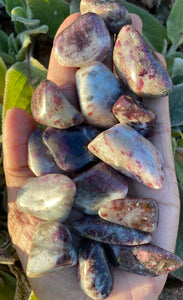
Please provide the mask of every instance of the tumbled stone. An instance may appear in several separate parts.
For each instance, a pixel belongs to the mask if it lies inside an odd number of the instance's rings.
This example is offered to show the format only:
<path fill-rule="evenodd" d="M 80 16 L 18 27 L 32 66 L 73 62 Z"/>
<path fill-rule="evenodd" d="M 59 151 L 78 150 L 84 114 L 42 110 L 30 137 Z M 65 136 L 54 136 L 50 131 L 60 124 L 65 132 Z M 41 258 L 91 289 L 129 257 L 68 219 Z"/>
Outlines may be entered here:
<path fill-rule="evenodd" d="M 112 126 L 118 122 L 113 113 L 112 112 L 112 106 L 122 94 L 123 92 L 120 84 L 112 72 L 103 63 L 99 62 L 95 62 L 77 71 L 76 76 L 76 85 L 78 93 L 80 105 L 81 112 L 88 124 L 103 128 L 108 128 Z"/>
<path fill-rule="evenodd" d="M 50 221 L 48 222 L 43 222 L 38 224 L 35 231 L 33 238 L 32 245 L 30 251 L 27 267 L 27 276 L 31 278 L 38 277 L 57 270 L 73 266 L 77 264 L 77 255 L 75 250 L 72 244 L 72 238 L 70 233 L 66 226 L 58 222 Z"/>
<path fill-rule="evenodd" d="M 127 195 L 128 187 L 125 177 L 123 175 L 104 163 L 99 163 L 84 172 L 75 177 L 73 180 L 76 186 L 76 192 L 74 201 L 74 205 L 88 214 L 97 214 L 99 208 L 103 205 L 111 200 L 117 199 L 119 197 L 123 198 Z"/>
<path fill-rule="evenodd" d="M 118 35 L 114 46 L 113 59 L 117 74 L 124 83 L 137 95 L 142 97 L 146 96 L 151 97 L 157 97 L 164 96 L 170 93 L 173 87 L 171 79 L 166 69 L 157 57 L 152 51 L 138 31 L 131 25 L 125 25 L 120 31 Z"/>
<path fill-rule="evenodd" d="M 153 144 L 132 128 L 125 124 L 118 124 L 114 126 L 98 135 L 88 146 L 88 148 L 92 153 L 115 169 L 136 180 L 152 188 L 157 189 L 161 188 L 163 184 L 164 176 L 162 162 L 160 154 L 158 150 Z"/>
<path fill-rule="evenodd" d="M 65 171 L 70 172 L 77 172 L 81 170 L 85 167 L 96 161 L 95 157 L 87 150 L 87 144 L 99 133 L 95 128 L 88 126 L 76 126 L 66 130 L 62 130 L 49 127 L 44 131 L 43 136 L 43 140 L 46 145 L 49 149 L 54 158 L 55 161 L 60 168 Z"/>
<path fill-rule="evenodd" d="M 83 242 L 79 252 L 79 278 L 80 286 L 84 293 L 89 297 L 93 299 L 100 300 L 104 299 L 108 297 L 111 291 L 113 283 L 112 277 L 106 256 L 103 248 L 101 244 L 91 241 L 87 240 Z"/>
<path fill-rule="evenodd" d="M 183 266 L 183 261 L 179 257 L 172 253 L 166 250 L 154 245 L 150 244 L 135 246 L 120 246 L 112 245 L 108 246 L 107 253 L 108 251 L 108 257 L 110 258 L 110 262 L 117 267 L 121 268 L 126 271 L 145 276 L 157 276 L 169 273 Z"/>
<path fill-rule="evenodd" d="M 98 213 L 100 217 L 108 221 L 132 228 L 148 232 L 152 232 L 156 230 L 158 223 L 158 205 L 156 201 L 152 199 L 146 198 L 138 198 L 130 197 L 132 198 L 118 199 L 114 200 L 107 203 L 99 209 Z"/>
<path fill-rule="evenodd" d="M 74 223 L 73 226 L 74 232 L 86 238 L 94 240 L 100 242 L 109 244 L 124 245 L 132 245 L 145 244 L 150 242 L 151 240 L 151 234 L 141 231 L 130 228 L 125 227 L 120 225 L 105 221 L 97 216 L 85 216 Z"/>
<path fill-rule="evenodd" d="M 62 129 L 81 124 L 83 122 L 83 118 L 80 112 L 68 101 L 59 87 L 53 82 L 49 80 L 43 80 L 38 86 L 34 92 L 31 103 L 31 108 L 34 119 L 38 122 L 44 125 L 48 126 Z"/>
<path fill-rule="evenodd" d="M 76 189 L 74 182 L 68 177 L 64 175 L 60 174 L 50 174 L 35 178 L 29 179 L 22 187 L 19 191 L 16 203 L 19 209 L 20 209 L 26 213 L 33 215 L 41 219 L 46 220 L 56 220 L 65 221 L 68 216 L 70 212 L 72 207 Z"/>
<path fill-rule="evenodd" d="M 152 136 L 153 135 L 157 117 L 155 113 L 145 108 L 140 102 L 136 102 L 132 97 L 125 95 L 123 95 L 117 100 L 113 106 L 112 110 L 115 116 L 119 121 L 122 124 L 126 124 L 130 126 L 136 130 L 141 134 L 146 137 Z"/>
<path fill-rule="evenodd" d="M 92 62 L 97 61 L 103 61 L 107 55 L 111 45 L 110 35 L 108 30 L 102 18 L 96 14 L 90 12 L 83 15 L 79 18 L 73 23 L 69 26 L 57 36 L 54 42 L 54 55 L 58 63 L 65 66 L 72 67 L 82 67 L 87 65 Z"/>
<path fill-rule="evenodd" d="M 108 28 L 111 33 L 118 33 L 122 26 L 123 26 L 127 24 L 131 24 L 131 19 L 129 14 L 124 6 L 122 5 L 120 1 L 116 0 L 108 0 L 104 1 L 98 0 L 81 0 L 80 5 L 80 10 L 81 14 L 84 14 L 88 12 L 93 12 L 101 16 L 106 24 Z"/>
<path fill-rule="evenodd" d="M 61 169 L 57 166 L 50 152 L 43 142 L 42 139 L 43 129 L 36 129 L 31 135 L 28 142 L 28 163 L 29 167 L 31 170 L 37 177 L 48 174 L 62 173 Z"/>

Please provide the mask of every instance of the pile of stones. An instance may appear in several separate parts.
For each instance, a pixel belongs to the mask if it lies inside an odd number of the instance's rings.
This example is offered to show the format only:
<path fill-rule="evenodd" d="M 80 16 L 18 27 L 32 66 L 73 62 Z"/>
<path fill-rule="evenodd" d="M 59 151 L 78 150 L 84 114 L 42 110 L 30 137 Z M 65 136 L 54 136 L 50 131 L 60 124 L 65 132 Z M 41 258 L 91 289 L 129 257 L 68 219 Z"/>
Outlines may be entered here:
<path fill-rule="evenodd" d="M 161 189 L 164 179 L 163 162 L 159 151 L 147 138 L 153 135 L 156 124 L 156 114 L 143 106 L 141 97 L 155 98 L 167 95 L 172 91 L 172 82 L 165 68 L 147 45 L 140 33 L 131 24 L 131 17 L 119 1 L 81 0 L 81 17 L 59 34 L 54 41 L 54 55 L 59 64 L 69 67 L 77 67 L 76 78 L 76 85 L 79 102 L 79 109 L 69 102 L 63 93 L 52 81 L 44 80 L 34 92 L 31 106 L 34 119 L 46 127 L 37 129 L 31 134 L 28 145 L 28 156 L 29 166 L 35 176 L 26 182 L 19 192 L 16 204 L 20 210 L 43 220 L 37 227 L 33 239 L 26 273 L 30 277 L 37 277 L 56 270 L 78 265 L 80 287 L 92 299 L 103 299 L 109 296 L 112 289 L 113 280 L 110 269 L 110 263 L 124 270 L 145 276 L 156 276 L 170 272 L 182 266 L 181 258 L 151 243 L 152 237 L 151 233 L 155 231 L 158 225 L 158 204 L 156 199 L 132 197 L 128 195 L 128 176 L 152 189 Z M 109 57 L 113 58 L 114 70 L 109 69 L 105 64 Z"/>

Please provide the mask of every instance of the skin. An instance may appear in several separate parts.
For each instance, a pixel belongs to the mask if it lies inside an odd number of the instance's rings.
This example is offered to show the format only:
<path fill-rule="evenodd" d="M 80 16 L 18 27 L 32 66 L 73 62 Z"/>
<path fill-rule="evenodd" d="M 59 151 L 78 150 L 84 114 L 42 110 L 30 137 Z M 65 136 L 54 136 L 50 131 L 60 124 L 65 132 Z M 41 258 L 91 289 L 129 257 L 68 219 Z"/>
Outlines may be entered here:
<path fill-rule="evenodd" d="M 3 132 L 4 168 L 8 192 L 8 226 L 10 236 L 25 270 L 31 245 L 32 237 L 36 226 L 41 220 L 21 212 L 17 208 L 15 203 L 18 191 L 25 181 L 29 178 L 34 176 L 29 169 L 27 161 L 27 145 L 28 139 L 32 131 L 37 127 L 32 117 L 27 112 L 17 108 L 13 108 L 8 111 L 4 121 Z M 153 234 L 153 243 L 170 251 L 174 252 L 177 234 L 180 208 L 178 190 L 174 167 L 171 145 L 168 97 L 159 99 L 146 101 L 146 106 L 157 114 L 157 126 L 155 134 L 152 140 L 153 144 L 157 146 L 161 153 L 164 161 L 165 179 L 163 188 L 159 190 L 153 190 L 139 183 L 129 180 L 129 190 L 132 195 L 143 197 L 151 197 L 155 199 L 159 202 L 160 214 L 159 225 L 157 229 Z M 54 272 L 39 278 L 29 279 L 31 286 L 39 300 L 48 300 L 52 299 L 57 300 L 63 299 L 72 300 L 90 300 L 80 289 L 77 278 L 77 267 Z M 153 300 L 157 299 L 165 283 L 167 276 L 161 276 L 150 278 L 118 270 L 112 268 L 114 283 L 113 291 L 107 299 L 114 300 Z M 51 55 L 48 73 L 48 78 L 60 86 L 67 97 L 75 102 L 76 97 L 74 83 L 74 76 L 76 69 L 59 66 L 52 55 Z M 59 33 L 80 15 L 77 13 L 67 18 L 58 30 Z M 142 27 L 142 22 L 137 16 L 132 15 L 133 24 L 141 33 Z M 158 54 L 158 56 L 164 64 L 164 58 Z"/>

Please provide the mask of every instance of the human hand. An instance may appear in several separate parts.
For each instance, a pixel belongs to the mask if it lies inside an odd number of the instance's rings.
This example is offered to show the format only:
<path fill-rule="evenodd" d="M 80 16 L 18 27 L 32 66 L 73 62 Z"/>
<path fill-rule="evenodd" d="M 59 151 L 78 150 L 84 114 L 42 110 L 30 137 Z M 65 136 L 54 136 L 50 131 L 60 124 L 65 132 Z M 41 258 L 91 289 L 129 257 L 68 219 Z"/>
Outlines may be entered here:
<path fill-rule="evenodd" d="M 18 210 L 15 202 L 19 190 L 26 180 L 34 176 L 28 167 L 27 150 L 27 145 L 29 137 L 36 127 L 35 121 L 27 112 L 17 108 L 14 108 L 8 111 L 4 121 L 3 132 L 4 168 L 8 192 L 8 226 L 10 236 L 25 270 L 32 241 L 32 237 L 36 227 L 40 220 Z M 155 134 L 151 140 L 154 145 L 156 145 L 162 155 L 164 163 L 165 179 L 163 188 L 159 190 L 153 190 L 139 183 L 129 180 L 129 190 L 134 192 L 132 194 L 140 197 L 151 197 L 157 200 L 159 204 L 159 224 L 157 229 L 153 234 L 153 244 L 173 252 L 175 247 L 179 217 L 179 196 L 174 167 L 171 145 L 169 110 L 168 97 L 159 99 L 151 100 L 145 105 L 157 114 L 157 125 Z M 39 300 L 48 300 L 52 299 L 57 300 L 63 299 L 72 300 L 85 300 L 90 299 L 81 291 L 77 277 L 77 267 L 60 270 L 41 277 L 29 280 L 32 288 Z M 117 269 L 112 269 L 114 280 L 114 287 L 108 299 L 113 300 L 127 300 L 131 299 L 140 300 L 156 300 L 162 289 L 166 280 L 166 275 L 155 277 L 146 277 L 130 273 Z M 48 78 L 56 83 L 63 91 L 66 96 L 69 100 L 76 100 L 75 83 L 75 76 L 76 68 L 69 68 L 58 65 L 53 55 L 51 55 L 48 73 Z M 80 14 L 75 14 L 66 19 L 59 30 L 59 32 L 65 28 L 77 18 Z M 133 25 L 140 31 L 142 30 L 141 22 L 138 17 L 133 15 Z M 159 58 L 164 62 L 162 56 Z"/>

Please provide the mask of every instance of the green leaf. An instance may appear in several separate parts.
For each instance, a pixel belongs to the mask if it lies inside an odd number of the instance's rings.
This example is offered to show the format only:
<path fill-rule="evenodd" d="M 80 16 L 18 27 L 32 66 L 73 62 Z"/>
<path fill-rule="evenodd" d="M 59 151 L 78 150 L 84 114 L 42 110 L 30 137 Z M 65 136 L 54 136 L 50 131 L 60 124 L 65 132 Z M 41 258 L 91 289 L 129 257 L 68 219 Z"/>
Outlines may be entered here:
<path fill-rule="evenodd" d="M 172 149 L 174 155 L 175 153 L 175 152 L 177 145 L 176 138 L 172 137 L 171 139 L 172 145 Z"/>
<path fill-rule="evenodd" d="M 2 134 L 2 117 L 3 107 L 1 103 L 0 104 L 0 134 Z"/>
<path fill-rule="evenodd" d="M 166 30 L 164 26 L 153 16 L 143 9 L 133 4 L 127 2 L 123 0 L 121 0 L 122 3 L 130 13 L 134 13 L 136 14 L 142 19 L 143 23 L 143 30 L 142 32 L 145 39 L 152 49 L 154 51 L 162 52 L 164 48 L 164 40 L 167 39 Z"/>
<path fill-rule="evenodd" d="M 30 104 L 33 91 L 40 82 L 46 78 L 47 70 L 35 59 L 31 58 L 29 62 L 26 61 L 22 62 L 18 62 L 13 65 L 9 69 L 6 74 L 5 83 L 5 91 L 3 109 L 3 118 L 5 117 L 7 110 L 13 107 L 18 107 L 26 110 L 31 113 Z"/>
<path fill-rule="evenodd" d="M 11 17 L 12 21 L 17 21 L 24 24 L 25 26 L 30 27 L 35 27 L 39 25 L 40 24 L 40 20 L 34 19 L 28 19 L 26 15 L 25 10 L 21 7 L 15 7 L 11 12 Z"/>
<path fill-rule="evenodd" d="M 70 3 L 70 14 L 77 13 L 75 12 L 80 12 L 80 0 L 72 0 Z"/>
<path fill-rule="evenodd" d="M 25 9 L 26 9 L 26 7 L 24 1 L 25 0 L 12 0 L 14 1 L 10 0 L 6 0 L 5 3 L 6 1 L 6 9 L 7 13 L 11 16 L 11 12 L 13 8 L 19 6 L 17 7 L 21 7 Z"/>
<path fill-rule="evenodd" d="M 175 57 L 173 66 L 171 76 L 174 77 L 181 74 L 182 72 L 183 74 L 183 59 L 181 58 L 176 58 Z"/>
<path fill-rule="evenodd" d="M 17 39 L 18 40 L 20 41 L 21 45 L 21 47 L 19 51 L 18 50 L 18 54 L 15 55 L 15 57 L 17 61 L 21 61 L 25 59 L 25 55 L 26 55 L 27 48 L 31 43 L 31 39 L 29 35 L 24 33 L 20 34 L 18 34 Z"/>
<path fill-rule="evenodd" d="M 40 20 L 41 24 L 47 24 L 49 28 L 48 35 L 52 38 L 54 37 L 58 28 L 63 21 L 69 14 L 69 4 L 67 1 L 61 0 L 26 0 L 26 1 L 32 12 L 34 17 L 35 18 Z"/>
<path fill-rule="evenodd" d="M 16 39 L 14 35 L 14 33 L 11 33 L 8 38 L 9 51 L 9 55 L 10 54 L 13 56 L 15 56 L 18 51 L 18 47 Z"/>
<path fill-rule="evenodd" d="M 0 45 L 0 53 L 2 52 L 6 52 L 4 53 L 8 52 L 8 36 L 4 31 L 0 30 L 0 42 L 1 40 Z"/>
<path fill-rule="evenodd" d="M 169 99 L 170 111 L 171 125 L 174 126 L 178 126 L 183 125 L 183 88 L 183 83 L 180 84 L 176 85 L 175 85 L 173 90 L 171 94 L 170 95 Z"/>
<path fill-rule="evenodd" d="M 177 47 L 181 44 L 183 43 L 183 4 L 183 0 L 176 0 L 172 8 L 169 16 L 167 20 L 167 33 L 168 37 L 175 46 Z"/>
<path fill-rule="evenodd" d="M 33 291 L 32 291 L 28 300 L 38 300 L 38 299 L 35 295 Z"/>
<path fill-rule="evenodd" d="M 175 163 L 175 168 L 177 177 L 181 185 L 183 185 L 183 148 L 177 148 L 175 151 L 175 155 L 174 159 Z"/>
<path fill-rule="evenodd" d="M 32 37 L 34 37 L 42 33 L 42 34 L 46 34 L 47 33 L 49 28 L 48 27 L 47 25 L 41 25 L 43 26 L 39 26 L 33 29 L 28 30 L 24 31 L 24 33 L 31 36 Z"/>
<path fill-rule="evenodd" d="M 0 103 L 2 103 L 4 95 L 5 81 L 6 67 L 1 57 L 0 58 Z"/>
<path fill-rule="evenodd" d="M 3 300 L 12 300 L 15 292 L 16 282 L 16 281 L 15 277 L 11 276 L 11 275 L 4 271 L 0 270 L 0 299 Z"/>

